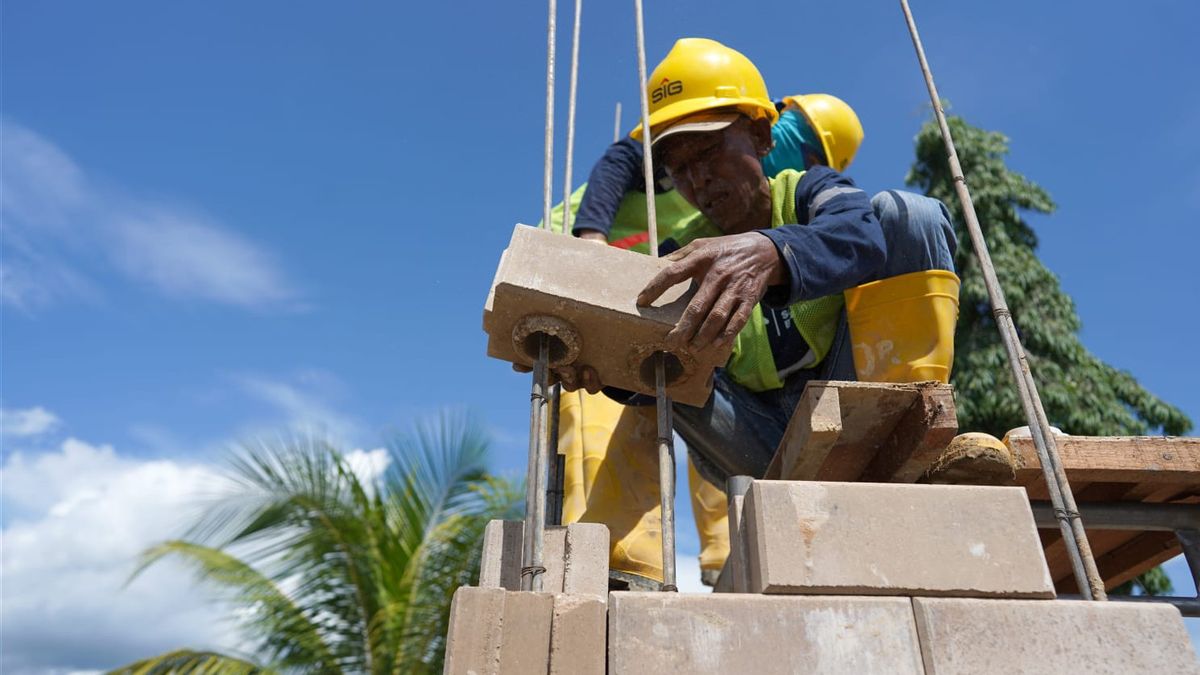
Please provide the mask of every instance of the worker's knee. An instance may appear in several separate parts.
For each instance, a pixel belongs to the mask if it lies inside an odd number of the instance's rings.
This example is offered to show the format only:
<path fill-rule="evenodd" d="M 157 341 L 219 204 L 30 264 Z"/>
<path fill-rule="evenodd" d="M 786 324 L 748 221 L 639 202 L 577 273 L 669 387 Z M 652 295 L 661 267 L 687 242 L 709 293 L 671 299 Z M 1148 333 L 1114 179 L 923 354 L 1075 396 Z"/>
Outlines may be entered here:
<path fill-rule="evenodd" d="M 885 278 L 913 272 L 935 269 L 954 271 L 953 259 L 957 243 L 947 208 L 938 200 L 904 191 L 890 190 L 875 195 L 872 199 L 872 207 L 882 227 L 887 247 L 887 259 L 885 272 L 879 278 Z"/>

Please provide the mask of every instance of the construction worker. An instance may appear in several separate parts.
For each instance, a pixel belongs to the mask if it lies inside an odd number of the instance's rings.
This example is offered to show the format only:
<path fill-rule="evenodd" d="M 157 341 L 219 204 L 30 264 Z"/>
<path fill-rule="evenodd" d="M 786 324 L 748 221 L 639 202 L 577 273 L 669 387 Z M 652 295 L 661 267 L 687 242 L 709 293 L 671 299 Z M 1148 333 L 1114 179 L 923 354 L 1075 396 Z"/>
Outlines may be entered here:
<path fill-rule="evenodd" d="M 641 588 L 638 577 L 659 581 L 661 573 L 656 464 L 645 460 L 655 454 L 656 429 L 652 411 L 642 407 L 625 408 L 603 396 L 577 391 L 561 398 L 559 446 L 566 458 L 563 522 L 587 521 L 608 523 L 612 531 L 612 568 L 617 578 Z M 574 235 L 607 242 L 614 247 L 649 252 L 641 143 L 629 137 L 613 143 L 592 170 L 588 181 L 552 211 L 551 228 L 561 232 L 566 207 L 576 215 L 572 222 Z M 822 122 L 818 129 L 833 129 L 843 149 L 841 164 L 848 165 L 863 135 L 856 115 L 844 102 L 829 95 L 795 96 L 775 103 L 781 120 L 772 127 L 774 150 L 763 159 L 764 172 L 772 176 L 784 168 L 801 168 L 821 160 L 823 154 L 807 116 L 816 115 Z M 728 554 L 728 532 L 724 491 L 703 479 L 689 464 L 690 495 L 701 545 L 700 563 L 702 580 L 712 586 Z M 698 213 L 670 185 L 664 171 L 656 171 L 655 196 L 660 243 L 670 238 L 675 227 Z M 645 417 L 636 423 L 621 417 Z"/>
<path fill-rule="evenodd" d="M 578 391 L 565 394 L 560 401 L 559 447 L 565 458 L 563 522 L 587 521 L 608 523 L 612 534 L 610 567 L 616 580 L 641 588 L 661 581 L 661 555 L 657 467 L 655 461 L 656 425 L 652 408 L 622 406 L 601 395 Z M 575 214 L 572 231 L 578 237 L 603 241 L 620 248 L 649 253 L 641 142 L 628 137 L 613 143 L 592 170 L 588 181 L 551 212 L 551 228 L 562 232 L 565 208 Z M 843 150 L 839 164 L 848 165 L 863 136 L 862 127 L 852 109 L 839 99 L 826 95 L 795 96 L 775 103 L 781 118 L 772 128 L 773 150 L 763 160 L 764 173 L 772 176 L 785 168 L 802 168 L 824 160 L 817 129 L 831 129 Z M 702 582 L 714 585 L 729 551 L 726 498 L 722 490 L 702 478 L 689 461 L 688 477 L 694 517 L 701 543 L 700 564 Z M 698 212 L 679 195 L 661 169 L 656 171 L 655 192 L 659 243 L 671 238 L 675 228 Z M 809 122 L 815 116 L 820 125 Z"/>
<path fill-rule="evenodd" d="M 909 201 L 892 192 L 887 227 L 882 225 L 865 193 L 846 177 L 822 165 L 803 172 L 785 170 L 772 180 L 764 174 L 760 160 L 771 151 L 771 125 L 780 117 L 755 66 L 741 54 L 709 39 L 681 39 L 650 76 L 651 90 L 666 87 L 651 107 L 650 123 L 656 156 L 680 193 L 701 212 L 676 229 L 672 238 L 683 247 L 667 257 L 674 263 L 653 279 L 637 299 L 645 306 L 675 283 L 691 279 L 699 285 L 682 319 L 668 337 L 668 346 L 677 351 L 700 351 L 718 343 L 733 344 L 733 353 L 726 367 L 716 371 L 714 393 L 703 408 L 675 404 L 675 429 L 684 438 L 700 473 L 718 486 L 730 475 L 763 476 L 807 381 L 816 379 L 866 379 L 890 381 L 948 379 L 958 283 L 952 271 L 953 233 L 944 207 L 934 200 Z M 922 313 L 919 321 L 891 320 L 886 341 L 893 351 L 880 351 L 883 342 L 857 339 L 880 329 L 880 304 L 932 302 L 933 296 L 956 299 Z M 601 384 L 594 370 L 580 364 L 557 371 L 565 387 L 599 391 Z M 831 133 L 820 138 L 827 163 L 840 156 Z M 857 336 L 851 349 L 844 312 Z M 923 292 L 929 286 L 945 292 Z"/>

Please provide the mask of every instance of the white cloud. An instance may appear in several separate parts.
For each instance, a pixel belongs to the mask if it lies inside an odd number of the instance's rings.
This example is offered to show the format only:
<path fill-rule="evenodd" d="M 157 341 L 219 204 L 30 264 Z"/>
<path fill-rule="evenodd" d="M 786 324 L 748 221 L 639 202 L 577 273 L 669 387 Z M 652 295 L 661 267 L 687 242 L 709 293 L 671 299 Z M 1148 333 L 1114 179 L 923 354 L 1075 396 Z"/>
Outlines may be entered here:
<path fill-rule="evenodd" d="M 291 429 L 304 432 L 317 431 L 347 445 L 353 445 L 361 435 L 361 425 L 353 418 L 335 409 L 328 401 L 343 389 L 343 385 L 334 375 L 318 370 L 307 370 L 286 378 L 275 378 L 252 374 L 235 375 L 236 382 L 251 396 L 277 409 L 285 418 L 285 424 Z"/>
<path fill-rule="evenodd" d="M 38 436 L 49 432 L 60 426 L 60 420 L 56 415 L 42 407 L 37 406 L 29 409 L 16 409 L 0 408 L 0 433 L 5 436 L 12 437 L 29 437 Z"/>
<path fill-rule="evenodd" d="M 191 573 L 170 561 L 155 566 L 125 588 L 139 553 L 153 543 L 179 535 L 192 514 L 190 506 L 220 487 L 220 477 L 208 467 L 161 460 L 139 461 L 122 457 L 111 447 L 68 438 L 55 452 L 31 455 L 18 451 L 9 454 L 0 473 L 6 522 L 2 535 L 3 600 L 0 615 L 4 628 L 4 672 L 39 673 L 108 668 L 178 647 L 228 648 L 235 643 L 225 612 L 192 583 Z"/>
<path fill-rule="evenodd" d="M 172 297 L 192 298 L 249 308 L 298 308 L 297 293 L 272 255 L 241 235 L 186 208 L 129 198 L 118 191 L 98 185 L 63 151 L 38 134 L 6 118 L 0 124 L 0 133 L 3 137 L 0 206 L 0 227 L 3 231 L 2 303 L 27 310 L 67 298 L 96 298 L 99 294 L 93 276 L 114 271 Z"/>

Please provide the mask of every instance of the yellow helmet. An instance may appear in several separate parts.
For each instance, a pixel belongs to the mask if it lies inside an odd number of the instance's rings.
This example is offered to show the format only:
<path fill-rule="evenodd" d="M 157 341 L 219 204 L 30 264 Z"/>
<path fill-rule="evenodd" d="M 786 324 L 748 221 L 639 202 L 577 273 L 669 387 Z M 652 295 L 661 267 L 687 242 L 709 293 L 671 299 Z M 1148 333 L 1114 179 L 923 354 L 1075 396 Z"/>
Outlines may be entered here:
<path fill-rule="evenodd" d="M 784 99 L 785 104 L 795 107 L 803 114 L 820 138 L 829 166 L 840 172 L 845 170 L 852 161 L 864 138 L 864 131 L 858 116 L 850 106 L 840 98 L 828 94 L 793 95 Z"/>
<path fill-rule="evenodd" d="M 664 126 L 699 112 L 725 108 L 735 108 L 751 118 L 767 117 L 773 124 L 779 117 L 761 75 L 752 62 L 742 54 L 713 40 L 701 38 L 685 38 L 677 41 L 669 53 L 655 68 L 646 84 L 652 133 L 656 135 Z M 642 127 L 641 123 L 630 133 L 634 139 L 642 140 Z"/>

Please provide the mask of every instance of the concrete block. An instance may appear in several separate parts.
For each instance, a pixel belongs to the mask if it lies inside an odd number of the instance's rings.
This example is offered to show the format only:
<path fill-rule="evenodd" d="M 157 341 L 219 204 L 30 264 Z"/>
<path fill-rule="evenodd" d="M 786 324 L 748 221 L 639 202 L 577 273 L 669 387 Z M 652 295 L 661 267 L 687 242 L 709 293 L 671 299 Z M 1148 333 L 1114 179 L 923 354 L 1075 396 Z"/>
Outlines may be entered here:
<path fill-rule="evenodd" d="M 742 526 L 745 530 L 750 592 L 781 594 L 902 595 L 1051 598 L 1055 595 L 1030 508 L 1022 488 L 998 487 L 815 482 L 754 481 L 744 501 Z"/>
<path fill-rule="evenodd" d="M 596 523 L 575 523 L 565 526 L 546 528 L 543 549 L 543 592 L 585 594 L 603 598 L 608 591 L 609 532 L 605 525 Z M 479 583 L 482 588 L 502 588 L 515 591 L 521 589 L 521 574 L 523 522 L 493 520 L 485 528 Z"/>
<path fill-rule="evenodd" d="M 554 597 L 551 593 L 505 592 L 502 623 L 502 636 L 500 654 L 500 674 L 546 673 L 548 669 L 554 601 Z"/>
<path fill-rule="evenodd" d="M 455 593 L 452 603 L 446 647 L 445 673 L 512 675 L 559 673 L 565 674 L 604 675 L 607 602 L 594 596 L 508 591 L 503 589 L 462 587 Z"/>
<path fill-rule="evenodd" d="M 928 675 L 949 675 L 961 673 L 1069 673 L 1110 674 L 1151 673 L 1162 675 L 1200 672 L 1187 632 L 1177 609 L 1158 603 L 992 600 L 937 598 L 914 598 L 913 602 L 924 666 Z"/>
<path fill-rule="evenodd" d="M 910 599 L 906 598 L 815 597 L 612 592 L 609 597 L 609 631 L 608 650 L 610 675 L 653 673 L 819 673 L 845 674 L 883 673 L 923 673 Z"/>
<path fill-rule="evenodd" d="M 729 575 L 730 592 L 739 593 L 749 593 L 749 578 L 747 540 L 747 534 L 742 519 L 744 511 L 744 496 L 738 495 L 732 495 L 728 509 L 728 520 L 730 532 L 730 552 L 726 562 L 726 570 Z"/>
<path fill-rule="evenodd" d="M 608 588 L 610 533 L 606 525 L 598 523 L 574 523 L 564 527 L 566 535 L 563 541 L 563 557 L 565 561 L 561 589 L 562 593 L 589 595 L 606 599 Z"/>
<path fill-rule="evenodd" d="M 453 595 L 448 627 L 444 665 L 444 673 L 448 675 L 463 673 L 499 673 L 502 641 L 502 621 L 506 592 L 502 589 L 461 587 Z"/>
<path fill-rule="evenodd" d="M 582 595 L 559 594 L 554 598 L 549 667 L 551 675 L 604 675 L 606 668 L 607 601 L 595 597 Z"/>
<path fill-rule="evenodd" d="M 556 234 L 541 229 L 518 225 L 500 262 L 484 309 L 483 326 L 489 337 L 488 356 L 531 366 L 537 357 L 537 332 L 554 336 L 551 364 L 572 364 L 593 366 L 606 384 L 653 395 L 654 391 L 653 354 L 664 350 L 663 339 L 677 322 L 693 293 L 686 282 L 668 290 L 653 307 L 636 307 L 636 297 L 649 280 L 670 263 L 653 257 Z M 727 361 L 732 345 L 724 349 L 671 354 L 668 370 L 668 394 L 678 401 L 697 406 L 705 404 L 711 390 L 713 369 Z"/>

